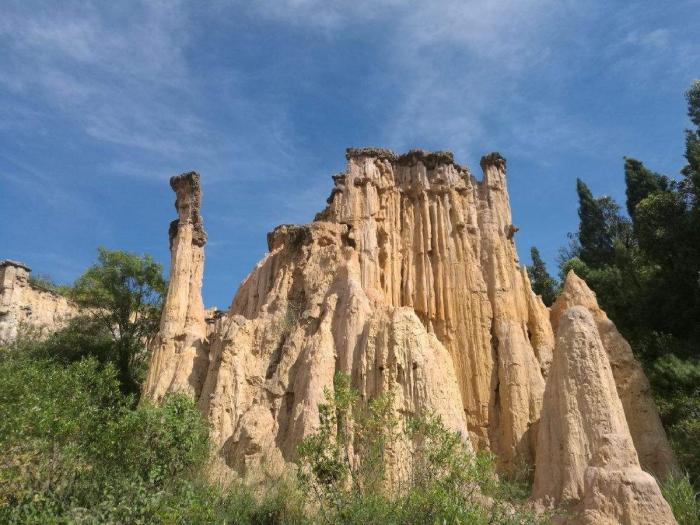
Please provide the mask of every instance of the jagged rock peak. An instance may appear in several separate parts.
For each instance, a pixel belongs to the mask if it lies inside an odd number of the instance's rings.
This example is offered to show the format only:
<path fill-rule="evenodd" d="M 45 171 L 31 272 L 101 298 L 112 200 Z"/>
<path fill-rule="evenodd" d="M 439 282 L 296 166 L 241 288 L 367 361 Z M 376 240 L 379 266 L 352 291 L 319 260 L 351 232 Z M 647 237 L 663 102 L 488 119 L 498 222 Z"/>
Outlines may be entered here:
<path fill-rule="evenodd" d="M 636 495 L 646 495 L 660 509 L 658 489 L 640 469 L 636 448 L 643 468 L 667 464 L 667 445 L 641 369 L 586 285 L 571 276 L 551 313 L 532 291 L 526 269 L 518 263 L 503 157 L 495 152 L 482 157 L 483 180 L 478 181 L 448 153 L 412 151 L 400 156 L 380 148 L 348 149 L 346 171 L 332 177 L 335 184 L 326 208 L 308 225 L 280 225 L 268 235 L 269 251 L 243 280 L 226 314 L 212 318 L 201 306 L 202 247 L 192 242 L 194 224 L 199 222 L 199 185 L 195 175 L 175 184 L 180 221 L 172 249 L 171 280 L 145 394 L 158 401 L 166 392 L 185 391 L 194 397 L 211 426 L 213 447 L 223 469 L 246 473 L 278 470 L 296 459 L 297 445 L 319 427 L 319 408 L 338 371 L 348 375 L 363 401 L 391 392 L 400 418 L 433 412 L 475 448 L 493 451 L 503 471 L 537 463 L 540 476 L 549 471 L 558 477 L 541 492 L 558 498 L 573 485 L 577 502 L 586 500 L 587 509 L 605 514 L 606 500 L 595 500 L 595 486 L 621 487 L 616 478 L 634 483 L 633 500 L 616 497 L 614 514 L 642 508 Z M 385 459 L 392 480 L 402 480 L 411 461 L 411 443 L 402 443 Z M 556 350 L 552 325 L 568 324 L 559 318 L 580 302 L 576 324 L 587 329 L 560 332 Z M 569 413 L 562 400 L 578 406 L 579 418 L 564 422 Z M 553 443 L 535 454 L 539 440 Z M 587 471 L 591 473 L 592 492 L 586 490 Z M 544 405 L 545 377 L 550 394 Z M 362 460 L 348 449 L 350 461 Z"/>
<path fill-rule="evenodd" d="M 180 224 L 192 224 L 193 228 L 192 243 L 201 247 L 205 245 L 207 240 L 207 235 L 203 227 L 203 222 L 200 214 L 201 198 L 200 176 L 197 172 L 191 171 L 170 178 L 170 186 L 176 194 L 176 198 L 175 207 L 178 213 L 178 218 L 171 223 L 169 234 L 171 245 Z"/>
<path fill-rule="evenodd" d="M 431 152 L 420 149 L 412 149 L 405 153 L 401 154 L 397 154 L 390 149 L 371 147 L 364 147 L 362 148 L 348 148 L 346 151 L 346 158 L 348 161 L 352 159 L 373 158 L 380 160 L 387 160 L 400 166 L 414 166 L 420 162 L 428 169 L 432 170 L 441 165 L 453 165 L 461 170 L 467 170 L 455 162 L 453 153 L 449 151 L 437 151 Z"/>
<path fill-rule="evenodd" d="M 496 152 L 492 152 L 481 157 L 480 163 L 482 170 L 486 170 L 487 167 L 492 166 L 496 167 L 500 170 L 505 171 L 506 167 L 506 160 L 500 153 Z"/>

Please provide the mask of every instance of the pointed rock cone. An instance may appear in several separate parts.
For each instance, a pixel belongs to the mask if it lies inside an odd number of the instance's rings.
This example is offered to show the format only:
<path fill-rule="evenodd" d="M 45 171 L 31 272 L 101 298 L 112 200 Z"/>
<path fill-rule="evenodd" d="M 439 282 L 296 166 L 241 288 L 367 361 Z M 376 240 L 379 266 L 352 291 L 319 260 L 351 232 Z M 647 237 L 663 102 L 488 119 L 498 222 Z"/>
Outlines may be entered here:
<path fill-rule="evenodd" d="M 670 473 L 678 472 L 679 468 L 662 425 L 650 390 L 650 386 L 641 366 L 634 356 L 630 346 L 597 303 L 595 293 L 572 270 L 568 274 L 562 291 L 553 305 L 550 313 L 552 326 L 556 334 L 562 313 L 576 305 L 584 306 L 592 315 L 609 359 L 615 381 L 617 392 L 622 402 L 627 422 L 642 468 L 662 480 Z"/>
<path fill-rule="evenodd" d="M 609 361 L 592 314 L 584 306 L 575 306 L 560 314 L 554 355 L 547 382 L 538 437 L 533 498 L 548 505 L 562 505 L 571 511 L 567 523 L 580 524 L 672 525 L 676 522 L 653 477 L 641 470 L 629 431 Z"/>

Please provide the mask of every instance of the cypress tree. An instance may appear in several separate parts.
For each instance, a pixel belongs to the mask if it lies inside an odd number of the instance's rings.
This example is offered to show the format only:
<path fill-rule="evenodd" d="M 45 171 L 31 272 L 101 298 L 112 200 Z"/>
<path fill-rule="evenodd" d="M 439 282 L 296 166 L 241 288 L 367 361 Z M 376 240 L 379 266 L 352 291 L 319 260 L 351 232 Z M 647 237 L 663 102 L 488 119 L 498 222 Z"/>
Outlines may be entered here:
<path fill-rule="evenodd" d="M 693 204 L 696 209 L 700 208 L 700 81 L 696 80 L 686 93 L 686 99 L 688 103 L 688 115 L 690 119 L 697 128 L 694 130 L 686 130 L 686 147 L 685 156 L 688 163 L 682 170 L 682 173 L 685 177 L 687 190 L 691 195 Z"/>
<path fill-rule="evenodd" d="M 533 290 L 537 294 L 541 296 L 543 301 L 546 306 L 551 306 L 556 297 L 556 291 L 557 283 L 548 272 L 545 264 L 541 257 L 538 249 L 533 246 L 531 252 L 532 265 L 528 266 L 527 269 Z"/>
<path fill-rule="evenodd" d="M 642 162 L 632 158 L 625 158 L 624 170 L 625 174 L 626 192 L 627 199 L 626 204 L 629 216 L 634 219 L 636 206 L 645 198 L 655 191 L 664 190 L 668 189 L 668 179 L 649 170 L 644 166 Z"/>
<path fill-rule="evenodd" d="M 580 220 L 578 238 L 580 245 L 580 257 L 583 262 L 592 267 L 597 267 L 611 262 L 613 255 L 613 240 L 608 229 L 606 217 L 606 211 L 599 200 L 594 198 L 589 188 L 581 179 L 577 179 L 577 191 L 579 202 L 578 216 Z"/>

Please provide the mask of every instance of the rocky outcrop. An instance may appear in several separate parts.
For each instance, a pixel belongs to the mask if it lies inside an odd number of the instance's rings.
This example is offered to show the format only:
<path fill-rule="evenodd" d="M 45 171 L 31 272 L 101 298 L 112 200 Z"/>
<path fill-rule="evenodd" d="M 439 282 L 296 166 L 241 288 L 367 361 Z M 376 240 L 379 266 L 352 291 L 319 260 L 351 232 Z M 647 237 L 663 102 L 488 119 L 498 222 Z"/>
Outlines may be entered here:
<path fill-rule="evenodd" d="M 195 171 L 170 178 L 170 186 L 176 194 L 175 207 L 179 217 L 170 224 L 169 233 L 171 256 L 169 285 L 163 309 L 159 331 L 151 346 L 152 358 L 143 392 L 148 399 L 160 400 L 167 391 L 186 391 L 196 396 L 200 393 L 208 363 L 208 352 L 206 342 L 207 326 L 201 292 L 204 264 L 204 246 L 207 240 L 200 214 L 201 198 L 199 176 Z"/>
<path fill-rule="evenodd" d="M 6 344 L 16 339 L 22 328 L 32 329 L 32 336 L 45 335 L 64 327 L 70 318 L 79 314 L 79 308 L 65 297 L 53 291 L 32 283 L 29 278 L 30 268 L 19 262 L 4 259 L 0 264 L 0 344 Z"/>
<path fill-rule="evenodd" d="M 333 389 L 333 378 L 337 370 L 351 375 L 353 384 L 366 401 L 388 391 L 395 395 L 394 408 L 403 415 L 435 411 L 449 427 L 467 436 L 466 421 L 461 407 L 455 375 L 448 353 L 438 340 L 427 332 L 411 309 L 388 307 L 367 295 L 360 284 L 360 267 L 357 253 L 347 245 L 347 226 L 317 221 L 305 227 L 281 226 L 269 236 L 270 252 L 241 285 L 228 315 L 220 319 L 211 342 L 210 366 L 199 403 L 212 425 L 214 441 L 221 444 L 221 454 L 227 464 L 246 473 L 265 456 L 268 469 L 295 458 L 297 444 L 318 427 L 318 404 L 325 402 L 324 391 Z M 408 462 L 404 456 L 393 463 L 394 471 Z"/>
<path fill-rule="evenodd" d="M 551 352 L 551 332 L 544 305 L 537 301 L 518 262 L 513 237 L 514 230 L 505 183 L 505 160 L 495 152 L 482 158 L 483 180 L 479 183 L 469 170 L 455 163 L 449 152 L 426 153 L 418 150 L 399 156 L 385 150 L 352 149 L 347 152 L 348 164 L 346 172 L 334 177 L 335 185 L 327 207 L 316 219 L 348 226 L 348 238 L 359 259 L 361 287 L 382 303 L 394 307 L 409 307 L 415 312 L 427 330 L 443 343 L 451 355 L 469 428 L 478 447 L 495 450 L 507 467 L 517 457 L 532 458 L 534 427 L 538 418 L 544 384 L 542 370 L 547 367 L 537 359 Z M 528 334 L 539 336 L 532 341 Z"/>
<path fill-rule="evenodd" d="M 567 275 L 563 289 L 551 309 L 551 322 L 555 332 L 559 326 L 561 314 L 573 306 L 579 305 L 585 307 L 592 315 L 611 366 L 617 392 L 622 403 L 626 419 L 642 468 L 662 480 L 668 474 L 679 470 L 658 414 L 651 392 L 649 383 L 640 364 L 634 356 L 631 347 L 618 331 L 613 323 L 599 306 L 594 293 L 572 270 Z"/>
<path fill-rule="evenodd" d="M 336 371 L 347 372 L 366 400 L 386 391 L 394 392 L 398 411 L 406 416 L 429 410 L 441 414 L 449 426 L 471 437 L 476 446 L 497 451 L 505 469 L 517 461 L 533 461 L 536 429 L 553 338 L 545 306 L 531 291 L 525 270 L 518 263 L 514 243 L 514 232 L 505 184 L 505 160 L 496 153 L 482 158 L 483 180 L 479 181 L 446 152 L 428 153 L 416 150 L 400 156 L 383 149 L 349 149 L 347 171 L 334 177 L 335 185 L 326 207 L 309 226 L 281 226 L 268 236 L 269 253 L 242 283 L 227 314 L 203 330 L 200 291 L 202 254 L 192 232 L 200 230 L 198 179 L 190 175 L 178 178 L 189 183 L 177 183 L 179 222 L 172 230 L 172 277 L 145 394 L 156 400 L 168 391 L 185 390 L 193 393 L 214 427 L 214 436 L 228 465 L 241 470 L 264 455 L 273 462 L 294 460 L 296 444 L 318 425 L 318 406 Z"/>
<path fill-rule="evenodd" d="M 634 445 L 646 451 L 644 432 L 659 430 L 645 422 L 630 434 L 625 414 L 628 400 L 633 410 L 653 406 L 623 339 L 581 288 L 569 283 L 551 313 L 532 291 L 525 268 L 518 261 L 505 177 L 506 162 L 497 152 L 482 157 L 480 182 L 448 152 L 427 153 L 416 149 L 401 156 L 380 148 L 348 149 L 346 171 L 335 176 L 327 206 L 309 225 L 281 225 L 268 235 L 268 252 L 241 284 L 227 312 L 204 312 L 201 295 L 204 235 L 199 214 L 200 196 L 198 175 L 188 174 L 172 179 L 179 218 L 171 229 L 171 282 L 145 390 L 145 397 L 159 401 L 166 392 L 185 391 L 193 395 L 210 423 L 215 451 L 222 467 L 244 473 L 279 470 L 296 459 L 296 446 L 319 427 L 319 408 L 338 371 L 347 374 L 364 401 L 391 392 L 396 414 L 403 418 L 433 412 L 475 448 L 495 451 L 503 470 L 537 462 L 537 498 L 588 506 L 590 516 L 618 516 L 620 512 L 642 512 L 641 495 L 661 508 L 656 484 L 640 470 Z M 395 446 L 386 458 L 389 475 L 399 479 L 411 464 L 410 446 Z M 603 485 L 614 492 L 597 495 Z M 568 310 L 579 303 L 587 308 Z"/>
<path fill-rule="evenodd" d="M 554 357 L 547 382 L 539 431 L 533 498 L 549 505 L 564 506 L 571 511 L 569 523 L 604 524 L 675 524 L 675 520 L 653 477 L 641 469 L 606 350 L 591 312 L 585 306 L 573 306 L 559 315 Z"/>

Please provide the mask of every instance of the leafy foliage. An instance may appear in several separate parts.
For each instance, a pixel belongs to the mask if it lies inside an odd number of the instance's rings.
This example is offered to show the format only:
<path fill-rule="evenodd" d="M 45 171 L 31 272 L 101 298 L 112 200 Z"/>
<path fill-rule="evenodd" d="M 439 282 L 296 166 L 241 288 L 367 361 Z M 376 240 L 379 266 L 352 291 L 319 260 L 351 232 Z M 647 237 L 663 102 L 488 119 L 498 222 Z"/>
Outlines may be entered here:
<path fill-rule="evenodd" d="M 299 474 L 301 483 L 314 498 L 320 520 L 324 523 L 361 524 L 445 523 L 514 523 L 522 524 L 547 522 L 548 516 L 538 517 L 520 507 L 513 497 L 513 489 L 498 480 L 492 455 L 472 453 L 462 437 L 446 428 L 438 417 L 427 417 L 406 421 L 403 429 L 393 410 L 392 395 L 383 395 L 360 406 L 358 394 L 351 388 L 348 376 L 339 374 L 335 376 L 333 392 L 326 391 L 326 402 L 320 406 L 321 424 L 318 432 L 305 439 L 299 447 Z M 384 468 L 393 451 L 402 446 L 411 447 L 411 462 L 405 479 L 391 478 L 395 489 L 389 490 L 390 473 Z"/>
<path fill-rule="evenodd" d="M 37 274 L 31 273 L 28 278 L 29 283 L 33 286 L 39 288 L 51 291 L 67 297 L 70 297 L 71 287 L 66 285 L 57 284 L 49 274 Z"/>
<path fill-rule="evenodd" d="M 671 507 L 675 517 L 679 525 L 697 525 L 700 521 L 700 500 L 698 495 L 689 480 L 687 476 L 671 476 L 661 484 L 662 494 Z"/>
<path fill-rule="evenodd" d="M 300 480 L 285 478 L 252 486 L 236 481 L 225 487 L 207 481 L 208 429 L 191 399 L 178 395 L 167 397 L 161 406 L 143 405 L 134 409 L 133 396 L 122 393 L 117 371 L 111 364 L 101 365 L 92 357 L 62 362 L 48 358 L 37 347 L 48 343 L 24 341 L 25 348 L 0 349 L 0 405 L 4 409 L 0 424 L 0 523 L 17 524 L 75 523 L 236 524 L 298 524 L 335 523 L 348 524 L 475 523 L 514 524 L 542 522 L 509 501 L 511 492 L 496 477 L 491 456 L 470 454 L 461 437 L 447 430 L 436 417 L 413 421 L 401 432 L 393 410 L 391 396 L 382 396 L 362 409 L 347 376 L 339 375 L 322 411 L 325 415 L 318 433 L 302 443 Z M 393 447 L 406 436 L 416 443 L 415 460 L 410 473 L 410 483 L 398 493 L 388 492 L 383 464 Z M 350 463 L 345 446 L 351 444 L 363 453 L 363 463 Z"/>
<path fill-rule="evenodd" d="M 100 367 L 92 357 L 65 366 L 42 358 L 36 359 L 13 352 L 3 352 L 0 362 L 0 404 L 4 408 L 0 423 L 0 523 L 102 522 L 142 522 L 155 511 L 151 506 L 157 504 L 163 490 L 173 479 L 185 476 L 202 464 L 208 450 L 206 428 L 191 400 L 181 396 L 169 397 L 160 408 L 153 407 L 131 410 L 131 399 L 122 395 L 115 369 L 111 366 Z"/>
<path fill-rule="evenodd" d="M 137 393 L 141 377 L 145 368 L 146 343 L 157 331 L 166 283 L 162 276 L 162 267 L 147 255 L 141 256 L 121 251 L 111 251 L 104 248 L 98 248 L 98 263 L 90 267 L 73 285 L 72 297 L 89 312 L 92 323 L 104 333 L 110 333 L 114 344 L 111 360 L 116 366 L 122 387 L 126 392 Z"/>

